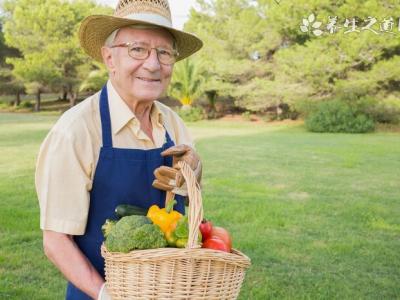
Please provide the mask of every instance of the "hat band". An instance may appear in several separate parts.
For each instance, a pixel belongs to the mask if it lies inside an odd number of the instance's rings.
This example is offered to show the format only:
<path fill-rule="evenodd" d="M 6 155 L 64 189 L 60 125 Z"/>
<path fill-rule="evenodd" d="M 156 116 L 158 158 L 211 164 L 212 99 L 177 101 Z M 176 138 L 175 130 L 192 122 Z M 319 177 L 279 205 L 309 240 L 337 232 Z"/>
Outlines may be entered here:
<path fill-rule="evenodd" d="M 153 14 L 144 13 L 140 13 L 138 14 L 130 14 L 124 17 L 125 18 L 127 18 L 133 20 L 141 21 L 154 24 L 156 25 L 168 27 L 172 27 L 172 22 L 166 18 L 163 17 L 159 15 Z"/>

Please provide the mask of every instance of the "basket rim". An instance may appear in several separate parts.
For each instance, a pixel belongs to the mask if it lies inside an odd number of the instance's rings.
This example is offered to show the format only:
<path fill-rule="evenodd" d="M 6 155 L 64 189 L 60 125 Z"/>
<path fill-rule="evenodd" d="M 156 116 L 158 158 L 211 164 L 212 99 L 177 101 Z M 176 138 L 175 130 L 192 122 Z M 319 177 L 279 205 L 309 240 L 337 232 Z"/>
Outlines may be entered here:
<path fill-rule="evenodd" d="M 243 253 L 238 250 L 232 248 L 232 253 L 210 249 L 202 248 L 174 248 L 170 247 L 162 248 L 139 250 L 134 250 L 128 253 L 116 252 L 109 252 L 103 242 L 101 249 L 101 254 L 106 261 L 131 262 L 147 262 L 162 261 L 174 259 L 187 259 L 210 260 L 229 263 L 239 267 L 248 268 L 251 264 L 251 259 Z"/>

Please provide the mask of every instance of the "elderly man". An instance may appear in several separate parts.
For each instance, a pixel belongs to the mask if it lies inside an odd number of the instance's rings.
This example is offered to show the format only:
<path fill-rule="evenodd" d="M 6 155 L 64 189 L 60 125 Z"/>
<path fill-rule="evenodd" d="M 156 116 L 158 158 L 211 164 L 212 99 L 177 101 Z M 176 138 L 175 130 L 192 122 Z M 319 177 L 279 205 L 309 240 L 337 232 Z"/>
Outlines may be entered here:
<path fill-rule="evenodd" d="M 40 206 L 44 248 L 45 254 L 69 280 L 66 299 L 109 299 L 104 283 L 104 262 L 99 251 L 102 241 L 101 226 L 107 218 L 113 217 L 115 206 L 124 203 L 147 208 L 154 204 L 164 206 L 166 190 L 185 197 L 185 186 L 175 163 L 180 160 L 186 161 L 201 179 L 201 163 L 193 147 L 193 142 L 182 120 L 169 108 L 156 101 L 166 90 L 171 79 L 174 63 L 192 54 L 201 48 L 202 42 L 194 35 L 172 28 L 168 0 L 120 0 L 113 16 L 98 15 L 85 18 L 80 29 L 80 41 L 83 48 L 91 57 L 104 62 L 109 72 L 109 80 L 102 90 L 68 111 L 56 123 L 41 146 L 36 169 L 36 185 Z M 184 214 L 184 197 L 177 197 L 178 203 L 175 208 Z"/>

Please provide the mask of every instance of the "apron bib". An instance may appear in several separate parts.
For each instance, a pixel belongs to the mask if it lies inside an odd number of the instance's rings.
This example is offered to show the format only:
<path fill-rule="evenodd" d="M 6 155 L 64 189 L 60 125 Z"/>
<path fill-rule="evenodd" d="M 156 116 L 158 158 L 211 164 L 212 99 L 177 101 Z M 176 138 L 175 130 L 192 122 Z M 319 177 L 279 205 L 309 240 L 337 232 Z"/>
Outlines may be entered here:
<path fill-rule="evenodd" d="M 166 130 L 164 145 L 160 148 L 146 150 L 113 148 L 112 141 L 111 126 L 107 90 L 105 85 L 101 92 L 99 104 L 101 118 L 103 146 L 100 150 L 98 163 L 95 172 L 93 184 L 90 194 L 90 206 L 85 234 L 81 236 L 74 236 L 75 243 L 104 279 L 104 260 L 99 249 L 104 239 L 101 228 L 107 218 L 115 219 L 115 207 L 120 204 L 130 204 L 147 209 L 154 204 L 160 207 L 165 207 L 165 192 L 152 187 L 152 183 L 155 178 L 153 173 L 155 169 L 161 166 L 172 166 L 172 157 L 162 157 L 161 152 L 175 145 Z M 68 282 L 66 300 L 84 300 L 91 298 Z M 185 210 L 183 197 L 177 195 L 175 198 L 178 202 L 174 209 L 184 214 Z"/>

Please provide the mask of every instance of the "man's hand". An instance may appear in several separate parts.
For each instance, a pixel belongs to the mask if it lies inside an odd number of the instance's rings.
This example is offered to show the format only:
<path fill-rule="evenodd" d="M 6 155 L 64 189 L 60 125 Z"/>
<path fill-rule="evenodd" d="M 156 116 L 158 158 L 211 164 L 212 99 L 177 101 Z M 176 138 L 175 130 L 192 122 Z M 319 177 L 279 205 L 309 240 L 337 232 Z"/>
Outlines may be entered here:
<path fill-rule="evenodd" d="M 156 178 L 153 182 L 153 187 L 163 190 L 167 191 L 171 191 L 176 194 L 184 196 L 187 196 L 187 191 L 186 184 L 184 184 L 184 179 L 179 169 L 178 162 L 183 161 L 187 163 L 195 173 L 197 181 L 200 183 L 202 172 L 202 166 L 200 158 L 193 148 L 187 145 L 182 144 L 177 146 L 174 146 L 166 150 L 161 153 L 162 156 L 173 156 L 173 167 L 162 166 L 158 168 L 153 172 Z"/>

